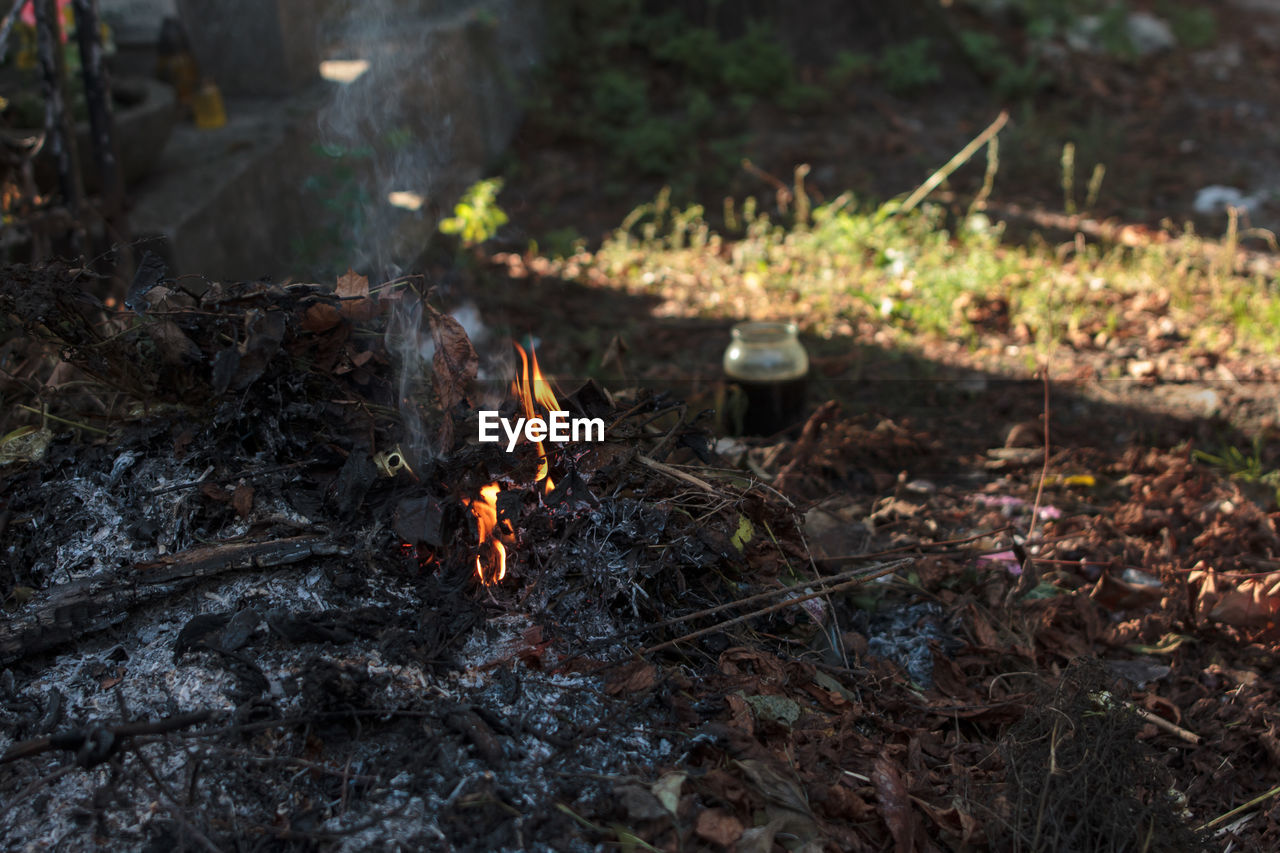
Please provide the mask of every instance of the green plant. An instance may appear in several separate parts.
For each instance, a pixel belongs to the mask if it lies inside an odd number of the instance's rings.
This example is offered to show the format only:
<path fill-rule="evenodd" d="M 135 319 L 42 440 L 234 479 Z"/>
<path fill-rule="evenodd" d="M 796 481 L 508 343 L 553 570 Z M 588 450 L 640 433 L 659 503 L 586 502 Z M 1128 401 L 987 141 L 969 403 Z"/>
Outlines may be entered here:
<path fill-rule="evenodd" d="M 841 49 L 837 54 L 826 74 L 826 80 L 829 86 L 842 87 L 849 85 L 853 80 L 869 75 L 874 70 L 874 60 L 869 54 Z"/>
<path fill-rule="evenodd" d="M 502 178 L 491 178 L 477 182 L 467 189 L 454 208 L 454 215 L 441 221 L 438 228 L 442 233 L 458 235 L 464 246 L 475 246 L 495 236 L 499 228 L 510 220 L 495 200 L 503 185 Z"/>
<path fill-rule="evenodd" d="M 1269 491 L 1269 495 L 1276 504 L 1280 505 L 1280 470 L 1270 467 L 1264 460 L 1264 444 L 1261 434 L 1254 437 L 1251 449 L 1246 452 L 1235 446 L 1228 446 L 1218 454 L 1214 454 L 1199 450 L 1194 450 L 1193 455 L 1196 459 L 1220 469 L 1229 476 L 1248 484 L 1265 487 Z"/>
<path fill-rule="evenodd" d="M 1137 58 L 1137 52 L 1129 32 L 1128 21 L 1130 14 L 1128 3 L 1124 0 L 1120 1 L 1108 6 L 1100 13 L 1097 34 L 1100 44 L 1106 53 L 1121 59 L 1131 60 Z"/>
<path fill-rule="evenodd" d="M 1192 49 L 1200 49 L 1207 48 L 1215 42 L 1217 37 L 1217 24 L 1215 15 L 1212 9 L 1172 2 L 1162 2 L 1158 8 L 1160 13 L 1169 23 L 1178 41 L 1182 46 Z"/>
<path fill-rule="evenodd" d="M 317 270 L 335 268 L 347 263 L 357 250 L 357 239 L 367 226 L 367 213 L 373 201 L 363 178 L 364 165 L 375 155 L 372 146 L 351 146 L 315 144 L 310 150 L 328 166 L 305 178 L 302 185 L 302 192 L 315 201 L 318 213 L 305 237 L 293 240 L 293 254 L 300 264 Z"/>
<path fill-rule="evenodd" d="M 692 187 L 697 181 L 715 181 L 741 160 L 746 113 L 758 102 L 775 102 L 787 109 L 806 110 L 820 104 L 827 94 L 795 83 L 794 62 L 767 27 L 749 23 L 742 37 L 727 40 L 713 27 L 718 4 L 709 5 L 707 26 L 694 25 L 678 10 L 656 15 L 638 0 L 560 0 L 550 5 L 549 25 L 551 44 L 538 108 L 528 111 L 533 118 L 555 134 L 592 143 L 609 152 L 608 164 L 617 175 L 662 177 L 676 186 Z"/>
<path fill-rule="evenodd" d="M 959 34 L 960 43 L 967 59 L 978 74 L 988 81 L 998 97 L 1012 99 L 1030 97 L 1041 91 L 1050 81 L 1049 77 L 1040 67 L 1034 54 L 1019 63 L 994 34 L 963 29 Z"/>
<path fill-rule="evenodd" d="M 894 94 L 906 95 L 915 93 L 942 81 L 942 68 L 930 57 L 931 41 L 926 37 L 920 37 L 910 41 L 888 46 L 882 51 L 877 67 L 887 89 Z"/>

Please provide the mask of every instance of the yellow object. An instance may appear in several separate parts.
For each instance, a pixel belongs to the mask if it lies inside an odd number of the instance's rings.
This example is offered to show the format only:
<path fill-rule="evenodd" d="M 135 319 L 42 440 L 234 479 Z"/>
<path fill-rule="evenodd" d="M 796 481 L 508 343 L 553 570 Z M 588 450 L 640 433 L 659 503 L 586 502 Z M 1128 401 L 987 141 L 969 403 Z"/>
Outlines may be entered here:
<path fill-rule="evenodd" d="M 16 67 L 20 70 L 31 70 L 37 67 L 36 39 L 34 28 L 24 24 L 15 25 L 14 32 L 18 35 L 19 45 L 15 60 Z"/>
<path fill-rule="evenodd" d="M 212 129 L 222 127 L 228 122 L 221 93 L 215 82 L 211 78 L 206 78 L 192 99 L 192 105 L 196 126 L 201 129 Z"/>
<path fill-rule="evenodd" d="M 1080 475 L 1071 475 L 1067 476 L 1051 475 L 1044 478 L 1044 486 L 1057 486 L 1080 487 L 1092 488 L 1098 484 L 1094 475 L 1082 474 Z"/>

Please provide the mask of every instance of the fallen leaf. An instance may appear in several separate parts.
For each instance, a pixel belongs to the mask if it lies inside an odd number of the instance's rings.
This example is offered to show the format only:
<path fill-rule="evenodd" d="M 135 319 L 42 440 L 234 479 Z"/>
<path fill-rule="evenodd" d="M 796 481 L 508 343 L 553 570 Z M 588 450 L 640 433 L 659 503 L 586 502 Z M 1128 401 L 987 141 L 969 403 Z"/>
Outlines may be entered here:
<path fill-rule="evenodd" d="M 1215 621 L 1242 628 L 1264 627 L 1273 622 L 1280 609 L 1280 573 L 1272 573 L 1262 578 L 1250 578 L 1240 582 L 1236 589 L 1224 592 L 1216 605 L 1209 611 L 1209 617 Z"/>
<path fill-rule="evenodd" d="M 651 792 L 668 812 L 673 816 L 677 815 L 681 790 L 687 777 L 684 772 L 670 772 L 665 774 L 651 786 Z"/>
<path fill-rule="evenodd" d="M 368 320 L 375 312 L 375 306 L 369 295 L 369 283 L 367 277 L 357 274 L 349 268 L 348 272 L 338 278 L 335 290 L 336 294 L 342 301 L 340 310 L 342 314 L 356 321 Z"/>
<path fill-rule="evenodd" d="M 307 308 L 300 322 L 300 327 L 306 331 L 316 333 L 327 331 L 338 325 L 342 319 L 342 313 L 335 306 L 325 303 L 316 303 Z"/>
<path fill-rule="evenodd" d="M 669 817 L 666 807 L 648 790 L 637 784 L 625 784 L 615 788 L 614 793 L 620 805 L 630 820 L 637 821 L 644 821 L 664 819 Z"/>
<path fill-rule="evenodd" d="M 779 722 L 790 728 L 799 718 L 802 711 L 795 701 L 785 697 L 764 695 L 744 695 L 743 698 L 751 707 L 758 719 Z"/>
<path fill-rule="evenodd" d="M 775 837 L 781 828 L 784 822 L 780 817 L 764 825 L 744 830 L 736 847 L 738 853 L 772 853 L 774 846 Z"/>
<path fill-rule="evenodd" d="M 479 358 L 463 326 L 453 317 L 439 312 L 427 304 L 430 327 L 436 346 L 433 358 L 433 370 L 434 386 L 442 409 L 447 413 L 467 398 L 478 371 Z"/>
<path fill-rule="evenodd" d="M 727 847 L 737 842 L 742 836 L 744 832 L 744 826 L 736 817 L 720 809 L 710 808 L 704 810 L 699 814 L 695 824 L 695 831 L 697 835 L 707 841 Z"/>
<path fill-rule="evenodd" d="M 231 497 L 223 487 L 215 483 L 206 481 L 200 485 L 200 492 L 207 497 L 215 501 L 222 503 L 226 503 L 230 501 Z"/>
<path fill-rule="evenodd" d="M 724 697 L 730 713 L 730 724 L 748 736 L 754 735 L 755 728 L 754 723 L 754 716 L 745 700 L 738 694 L 731 694 Z"/>
<path fill-rule="evenodd" d="M 169 320 L 163 320 L 149 325 L 146 329 L 166 364 L 174 365 L 186 362 L 199 362 L 203 360 L 202 350 L 181 329 L 177 324 Z"/>
<path fill-rule="evenodd" d="M 251 511 L 253 502 L 254 490 L 252 486 L 242 482 L 235 487 L 231 500 L 233 508 L 241 519 L 247 519 Z"/>
<path fill-rule="evenodd" d="M 916 803 L 943 832 L 960 839 L 963 844 L 968 845 L 983 839 L 982 830 L 976 818 L 969 813 L 960 809 L 954 804 L 946 809 L 937 808 L 918 798 L 912 798 Z"/>
<path fill-rule="evenodd" d="M 733 762 L 743 770 L 766 800 L 801 815 L 808 815 L 810 811 L 808 802 L 803 790 L 797 782 L 785 776 L 765 762 L 754 759 L 744 759 Z"/>
<path fill-rule="evenodd" d="M 740 553 L 744 551 L 746 544 L 750 541 L 754 534 L 754 527 L 751 522 L 747 517 L 740 515 L 737 529 L 731 538 L 730 542 Z"/>
<path fill-rule="evenodd" d="M 911 853 L 916 850 L 916 824 L 905 782 L 897 766 L 886 756 L 881 756 L 877 759 L 871 777 L 872 783 L 876 790 L 881 814 L 889 828 L 894 840 L 896 853 Z"/>
<path fill-rule="evenodd" d="M 645 661 L 636 661 L 621 668 L 617 677 L 611 680 L 606 687 L 606 691 L 611 695 L 636 694 L 650 689 L 657 683 L 657 672 L 653 665 Z"/>

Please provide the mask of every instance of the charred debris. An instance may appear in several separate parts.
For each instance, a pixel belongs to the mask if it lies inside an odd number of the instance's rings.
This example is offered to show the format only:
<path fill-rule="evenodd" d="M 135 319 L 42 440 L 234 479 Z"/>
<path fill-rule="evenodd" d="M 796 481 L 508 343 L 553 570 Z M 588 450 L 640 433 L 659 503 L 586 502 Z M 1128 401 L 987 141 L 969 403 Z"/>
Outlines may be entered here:
<path fill-rule="evenodd" d="M 590 382 L 563 395 L 564 409 L 608 424 L 604 442 L 551 445 L 523 442 L 512 452 L 475 441 L 477 402 L 514 415 L 523 404 L 506 386 L 477 381 L 485 367 L 460 324 L 419 298 L 410 280 L 371 290 L 366 279 L 350 273 L 336 287 L 169 280 L 160 265 L 144 262 L 120 313 L 88 296 L 86 271 L 63 266 L 9 268 L 0 287 L 9 395 L 26 415 L 7 423 L 2 583 L 10 598 L 0 637 L 4 676 L 3 834 L 19 844 L 62 837 L 74 850 L 100 843 L 233 849 L 267 839 L 304 847 L 435 844 L 445 849 L 592 848 L 602 839 L 595 820 L 659 817 L 680 799 L 660 799 L 635 783 L 717 738 L 687 727 L 724 703 L 668 684 L 651 659 L 712 659 L 734 646 L 733 631 L 820 633 L 822 597 L 792 501 L 757 481 L 709 476 L 710 436 L 681 401 L 653 392 L 612 392 Z M 427 333 L 408 342 L 385 333 L 390 317 L 402 334 L 420 325 Z M 503 548 L 505 578 L 487 571 Z M 838 577 L 847 586 L 872 572 L 860 569 Z"/>
<path fill-rule="evenodd" d="M 989 645 L 995 633 L 971 603 L 964 618 L 910 592 L 906 605 L 869 618 L 852 597 L 901 574 L 945 570 L 926 545 L 877 555 L 813 502 L 833 489 L 937 452 L 927 437 L 887 421 L 866 430 L 822 405 L 787 446 L 761 450 L 771 483 L 718 456 L 703 413 L 657 390 L 606 389 L 592 382 L 558 392 L 541 376 L 534 352 L 512 368 L 485 360 L 458 321 L 434 308 L 410 279 L 374 287 L 351 272 L 332 287 L 167 278 L 161 264 L 144 262 L 120 312 L 90 297 L 84 269 L 12 266 L 0 276 L 1 392 L 11 405 L 0 448 L 0 587 L 8 597 L 0 635 L 0 832 L 7 845 L 70 849 L 525 850 L 847 850 L 1006 847 L 1062 835 L 1071 819 L 1048 803 L 1117 802 L 1098 830 L 1130 850 L 1125 833 L 1172 825 L 1146 743 L 1132 743 L 1137 776 L 1115 773 L 1116 797 L 1045 777 L 1042 728 L 1065 716 L 1121 740 L 1133 725 L 1119 710 L 1082 705 L 1078 693 L 1001 739 L 1036 699 L 1032 679 L 997 677 L 999 659 L 956 653 Z M 545 412 L 551 405 L 606 424 L 603 442 L 479 443 L 479 410 L 515 417 Z M 1050 604 L 1043 630 L 1088 617 L 1075 598 Z M 911 507 L 897 500 L 884 509 L 908 517 Z"/>

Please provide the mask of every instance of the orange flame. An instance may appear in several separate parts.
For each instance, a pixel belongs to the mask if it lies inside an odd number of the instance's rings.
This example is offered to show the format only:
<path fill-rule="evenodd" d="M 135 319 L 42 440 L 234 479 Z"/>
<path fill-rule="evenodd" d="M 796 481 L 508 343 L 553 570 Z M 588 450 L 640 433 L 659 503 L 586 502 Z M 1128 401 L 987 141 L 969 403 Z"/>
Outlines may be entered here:
<path fill-rule="evenodd" d="M 498 537 L 497 496 L 500 491 L 500 484 L 495 482 L 480 488 L 480 498 L 473 501 L 464 499 L 477 520 L 480 546 L 490 541 L 497 563 L 496 572 L 486 572 L 483 557 L 479 552 L 475 561 L 477 576 L 484 585 L 495 585 L 505 577 L 506 567 L 506 552 L 505 547 Z"/>
<path fill-rule="evenodd" d="M 535 401 L 543 406 L 547 412 L 560 410 L 560 405 L 549 383 L 542 375 L 535 353 L 531 350 L 528 355 L 520 344 L 514 343 L 522 363 L 521 371 L 512 385 L 512 389 L 519 399 L 526 418 L 531 419 L 536 416 L 534 405 Z M 555 486 L 548 475 L 549 465 L 542 442 L 538 442 L 537 447 L 539 459 L 536 480 L 540 482 L 545 480 L 544 493 L 550 493 Z M 530 363 L 532 363 L 532 380 L 530 376 Z"/>

